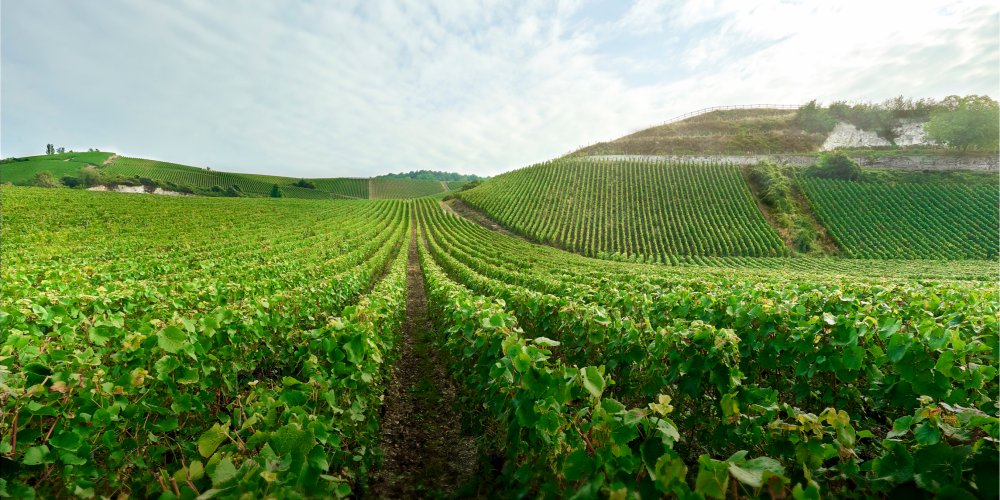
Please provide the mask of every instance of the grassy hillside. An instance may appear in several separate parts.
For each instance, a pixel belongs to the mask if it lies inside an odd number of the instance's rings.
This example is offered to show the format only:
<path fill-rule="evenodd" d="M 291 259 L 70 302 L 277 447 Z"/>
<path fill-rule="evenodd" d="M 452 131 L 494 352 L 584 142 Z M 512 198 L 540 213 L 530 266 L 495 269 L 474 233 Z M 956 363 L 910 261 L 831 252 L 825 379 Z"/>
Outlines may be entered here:
<path fill-rule="evenodd" d="M 938 182 L 846 181 L 803 176 L 798 181 L 813 210 L 847 256 L 867 258 L 993 259 L 997 258 L 1000 224 L 997 211 L 1000 195 L 993 176 L 993 182 L 970 183 Z"/>
<path fill-rule="evenodd" d="M 39 172 L 48 172 L 57 180 L 67 177 L 79 177 L 81 169 L 94 164 L 106 183 L 129 182 L 151 182 L 167 188 L 192 192 L 196 194 L 218 195 L 235 186 L 243 196 L 269 197 L 274 184 L 279 186 L 284 197 L 313 199 L 324 198 L 363 199 L 391 199 L 412 198 L 436 194 L 460 187 L 467 181 L 441 182 L 443 181 L 403 178 L 374 179 L 360 178 L 324 178 L 304 179 L 282 176 L 226 172 L 168 162 L 119 156 L 104 166 L 104 163 L 113 153 L 68 153 L 55 155 L 38 156 L 6 161 L 0 165 L 0 181 L 21 185 L 30 184 Z M 375 186 L 374 195 L 368 192 L 370 183 Z"/>
<path fill-rule="evenodd" d="M 612 141 L 598 143 L 575 152 L 572 156 L 603 155 L 685 155 L 782 153 L 813 152 L 819 149 L 828 133 L 806 132 L 796 122 L 796 111 L 785 109 L 740 109 L 713 111 L 673 123 L 649 128 Z"/>
<path fill-rule="evenodd" d="M 649 160 L 622 160 L 570 159 L 537 165 L 498 176 L 473 189 L 459 194 L 466 202 L 507 227 L 534 240 L 551 244 L 587 255 L 602 256 L 616 254 L 664 260 L 669 255 L 734 256 L 778 256 L 787 254 L 787 249 L 777 234 L 765 221 L 738 169 L 728 165 L 670 162 Z"/>
<path fill-rule="evenodd" d="M 91 165 L 100 166 L 112 153 L 101 152 L 84 152 L 82 153 L 68 153 L 29 157 L 21 161 L 6 161 L 0 164 L 0 182 L 10 182 L 16 184 L 23 184 L 32 180 L 38 173 L 47 172 L 59 179 L 65 176 L 77 177 L 81 169 Z"/>

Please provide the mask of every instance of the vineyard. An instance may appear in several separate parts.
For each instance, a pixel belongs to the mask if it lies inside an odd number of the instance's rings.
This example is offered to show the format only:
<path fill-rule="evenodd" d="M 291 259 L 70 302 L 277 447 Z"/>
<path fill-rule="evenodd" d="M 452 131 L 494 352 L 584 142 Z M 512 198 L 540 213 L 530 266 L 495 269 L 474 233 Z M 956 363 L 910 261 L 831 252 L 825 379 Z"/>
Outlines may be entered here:
<path fill-rule="evenodd" d="M 402 179 L 386 178 L 374 178 L 370 180 L 369 188 L 369 197 L 372 199 L 402 199 L 417 198 L 442 193 L 446 190 L 440 181 L 432 180 Z"/>
<path fill-rule="evenodd" d="M 533 166 L 498 176 L 477 188 L 461 193 L 462 199 L 503 225 L 531 239 L 590 256 L 615 257 L 661 262 L 668 261 L 671 256 L 781 256 L 789 253 L 779 236 L 768 224 L 754 203 L 752 195 L 737 167 L 720 164 L 680 163 L 652 160 L 585 160 L 560 160 Z"/>
<path fill-rule="evenodd" d="M 858 182 L 802 177 L 799 182 L 813 209 L 847 256 L 863 258 L 978 259 L 996 259 L 998 255 L 998 238 L 1000 223 L 997 208 L 1000 204 L 1000 192 L 994 182 L 986 184 Z"/>
<path fill-rule="evenodd" d="M 731 257 L 702 257 L 670 266 L 598 261 L 494 232 L 452 214 L 434 199 L 383 201 L 140 197 L 110 193 L 4 187 L 0 362 L 0 493 L 12 496 L 327 496 L 364 495 L 373 470 L 379 469 L 382 396 L 396 360 L 408 298 L 406 245 L 416 245 L 409 264 L 422 271 L 433 332 L 428 336 L 458 388 L 455 401 L 482 457 L 478 481 L 503 496 L 667 496 L 742 497 L 895 496 L 916 490 L 939 496 L 992 496 L 996 493 L 1000 430 L 997 408 L 998 303 L 994 262 L 881 261 Z"/>
<path fill-rule="evenodd" d="M 25 498 L 33 489 L 44 496 L 134 495 L 141 496 L 254 492 L 283 497 L 300 494 L 330 496 L 350 493 L 375 460 L 381 392 L 403 316 L 405 252 L 398 251 L 408 238 L 408 206 L 400 201 L 375 202 L 146 197 L 77 191 L 4 188 L 0 374 L 2 493 Z"/>
<path fill-rule="evenodd" d="M 29 158 L 25 161 L 20 161 L 0 164 L 0 182 L 8 182 L 16 184 L 23 184 L 29 182 L 40 172 L 48 172 L 58 179 L 67 176 L 79 176 L 80 170 L 90 165 L 101 165 L 112 153 L 86 152 L 84 153 L 67 153 L 34 157 Z"/>
<path fill-rule="evenodd" d="M 38 173 L 48 172 L 58 179 L 65 177 L 80 177 L 81 170 L 88 165 L 95 165 L 106 183 L 127 182 L 144 179 L 166 187 L 204 195 L 235 188 L 241 196 L 269 197 L 274 185 L 279 186 L 283 197 L 310 199 L 405 199 L 437 194 L 460 188 L 466 181 L 441 182 L 437 180 L 364 178 L 325 178 L 303 179 L 282 176 L 225 172 L 179 164 L 131 157 L 117 157 L 104 166 L 111 153 L 70 153 L 32 157 L 23 160 L 0 164 L 0 182 L 8 182 L 18 185 L 30 185 Z"/>
<path fill-rule="evenodd" d="M 915 489 L 942 496 L 993 496 L 998 491 L 997 338 L 997 293 L 994 280 L 968 283 L 844 277 L 833 273 L 688 270 L 607 262 L 601 264 L 494 233 L 446 213 L 432 202 L 419 202 L 415 208 L 424 237 L 420 241 L 431 306 L 438 320 L 440 347 L 450 356 L 452 373 L 465 384 L 464 402 L 474 426 L 506 459 L 495 473 L 502 487 L 520 496 L 621 495 L 634 491 L 644 497 L 701 495 L 712 498 L 743 497 L 896 496 Z"/>

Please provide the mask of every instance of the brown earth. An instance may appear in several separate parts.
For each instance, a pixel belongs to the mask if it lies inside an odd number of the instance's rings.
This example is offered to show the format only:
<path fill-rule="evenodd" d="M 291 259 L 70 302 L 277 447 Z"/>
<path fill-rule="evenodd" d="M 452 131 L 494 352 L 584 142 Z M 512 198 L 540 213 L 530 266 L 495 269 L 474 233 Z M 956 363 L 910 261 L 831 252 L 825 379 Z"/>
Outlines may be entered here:
<path fill-rule="evenodd" d="M 382 426 L 381 446 L 384 452 L 384 463 L 373 475 L 371 488 L 364 496 L 370 498 L 415 498 L 456 496 L 473 478 L 479 460 L 473 437 L 463 435 L 460 416 L 456 408 L 456 389 L 447 372 L 444 359 L 433 345 L 434 330 L 429 318 L 425 285 L 418 258 L 416 232 L 414 228 L 410 243 L 407 282 L 407 306 L 399 357 L 386 393 Z"/>

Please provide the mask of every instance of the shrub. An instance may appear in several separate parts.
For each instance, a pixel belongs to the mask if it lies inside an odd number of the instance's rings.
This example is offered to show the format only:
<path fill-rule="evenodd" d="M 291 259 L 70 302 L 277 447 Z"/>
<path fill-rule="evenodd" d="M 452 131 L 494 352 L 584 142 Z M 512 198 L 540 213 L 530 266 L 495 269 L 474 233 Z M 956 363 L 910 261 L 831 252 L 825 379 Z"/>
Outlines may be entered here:
<path fill-rule="evenodd" d="M 80 185 L 81 183 L 79 179 L 75 177 L 71 176 L 63 176 L 61 179 L 62 184 L 67 187 L 74 188 Z"/>
<path fill-rule="evenodd" d="M 39 187 L 52 188 L 61 187 L 61 183 L 56 179 L 53 176 L 50 172 L 40 172 L 35 175 L 30 184 L 30 185 Z"/>
<path fill-rule="evenodd" d="M 820 107 L 814 99 L 798 109 L 793 122 L 801 129 L 807 132 L 822 134 L 829 134 L 836 125 L 836 121 L 825 108 Z"/>
<path fill-rule="evenodd" d="M 474 188 L 482 184 L 482 181 L 477 179 L 469 182 L 463 185 L 460 190 L 463 191 L 469 190 Z"/>
<path fill-rule="evenodd" d="M 299 180 L 293 183 L 292 185 L 298 187 L 306 188 L 311 189 L 316 189 L 316 187 L 314 183 L 305 179 L 299 179 Z"/>
<path fill-rule="evenodd" d="M 87 187 L 91 187 L 99 185 L 104 182 L 104 177 L 95 167 L 84 167 L 80 173 L 80 183 Z"/>
<path fill-rule="evenodd" d="M 228 197 L 241 197 L 242 193 L 238 186 L 233 185 L 229 187 L 225 190 L 225 195 Z"/>
<path fill-rule="evenodd" d="M 812 172 L 814 176 L 819 177 L 832 179 L 857 180 L 861 178 L 861 169 L 852 159 L 845 154 L 840 152 L 834 153 L 825 153 L 821 155 L 819 165 Z"/>
<path fill-rule="evenodd" d="M 768 162 L 761 162 L 750 168 L 750 180 L 761 187 L 761 197 L 766 204 L 779 212 L 786 213 L 791 212 L 792 208 L 790 180 L 784 174 L 779 166 Z"/>
<path fill-rule="evenodd" d="M 270 197 L 275 198 L 279 198 L 283 197 L 283 193 L 279 186 L 276 184 L 274 184 L 270 192 Z"/>

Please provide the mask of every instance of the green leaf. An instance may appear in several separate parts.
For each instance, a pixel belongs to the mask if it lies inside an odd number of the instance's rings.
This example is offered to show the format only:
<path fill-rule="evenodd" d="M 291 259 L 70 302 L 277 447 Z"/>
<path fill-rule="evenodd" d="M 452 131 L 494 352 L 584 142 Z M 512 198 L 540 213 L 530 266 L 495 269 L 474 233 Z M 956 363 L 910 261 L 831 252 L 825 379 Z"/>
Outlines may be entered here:
<path fill-rule="evenodd" d="M 48 442 L 50 444 L 54 447 L 68 451 L 77 451 L 83 443 L 82 437 L 76 431 L 64 431 L 52 437 Z"/>
<path fill-rule="evenodd" d="M 888 357 L 891 362 L 896 363 L 900 361 L 910 347 L 912 342 L 910 338 L 906 335 L 897 333 L 891 336 L 887 347 Z"/>
<path fill-rule="evenodd" d="M 358 365 L 363 361 L 365 352 L 365 341 L 363 335 L 354 335 L 349 342 L 345 343 L 343 347 L 349 361 L 353 364 Z"/>
<path fill-rule="evenodd" d="M 580 370 L 584 387 L 590 394 L 599 399 L 605 387 L 605 381 L 598 368 L 592 366 L 588 366 Z"/>
<path fill-rule="evenodd" d="M 46 463 L 51 463 L 52 459 L 49 458 L 50 450 L 46 445 L 42 445 L 29 448 L 25 451 L 22 463 L 26 465 L 38 465 Z"/>
<path fill-rule="evenodd" d="M 660 457 L 655 466 L 655 479 L 661 492 L 667 492 L 676 484 L 684 482 L 687 474 L 687 468 L 682 459 L 671 452 Z"/>
<path fill-rule="evenodd" d="M 952 371 L 954 365 L 955 357 L 954 352 L 950 350 L 946 350 L 940 354 L 939 358 L 935 366 L 935 369 L 942 374 L 950 378 L 953 378 Z"/>
<path fill-rule="evenodd" d="M 88 335 L 91 342 L 99 346 L 104 346 L 111 337 L 111 333 L 108 328 L 101 326 L 96 326 L 89 328 Z"/>
<path fill-rule="evenodd" d="M 836 317 L 830 313 L 828 312 L 824 312 L 822 316 L 823 322 L 826 324 L 831 326 L 836 324 Z"/>
<path fill-rule="evenodd" d="M 534 343 L 542 346 L 551 347 L 558 347 L 561 343 L 557 341 L 544 337 L 538 337 L 532 340 Z"/>
<path fill-rule="evenodd" d="M 922 445 L 932 445 L 940 442 L 941 432 L 938 426 L 928 421 L 924 421 L 914 429 L 914 437 L 916 442 Z"/>
<path fill-rule="evenodd" d="M 169 353 L 175 353 L 186 345 L 188 341 L 188 336 L 180 329 L 175 326 L 168 326 L 162 330 L 157 334 L 158 346 Z"/>
<path fill-rule="evenodd" d="M 780 463 L 773 459 L 768 457 L 761 457 L 743 462 L 738 465 L 734 463 L 729 463 L 729 471 L 732 476 L 742 483 L 755 488 L 759 488 L 763 486 L 767 478 L 771 476 L 783 476 L 784 472 L 784 468 Z"/>
<path fill-rule="evenodd" d="M 846 368 L 850 370 L 857 370 L 861 368 L 865 357 L 865 351 L 862 347 L 852 345 L 844 348 L 842 357 L 843 365 Z"/>
<path fill-rule="evenodd" d="M 739 406 L 737 396 L 734 394 L 725 394 L 721 399 L 720 404 L 724 419 L 731 419 L 739 416 L 740 414 Z"/>
<path fill-rule="evenodd" d="M 212 455 L 223 441 L 227 438 L 225 430 L 217 422 L 215 425 L 199 437 L 197 444 L 199 452 L 203 458 L 207 458 Z"/>
<path fill-rule="evenodd" d="M 87 463 L 86 459 L 82 458 L 71 452 L 64 452 L 60 454 L 60 461 L 67 465 L 73 465 L 78 466 L 83 465 Z"/>
<path fill-rule="evenodd" d="M 563 464 L 563 473 L 566 479 L 570 481 L 576 481 L 583 477 L 589 476 L 593 467 L 593 460 L 587 452 L 582 449 L 578 449 L 566 457 Z"/>
<path fill-rule="evenodd" d="M 729 463 L 713 459 L 706 455 L 699 456 L 699 467 L 696 479 L 695 491 L 711 498 L 715 498 L 721 500 L 725 499 L 727 489 L 729 482 Z"/>
<path fill-rule="evenodd" d="M 209 476 L 212 481 L 212 486 L 216 488 L 223 485 L 229 481 L 236 477 L 237 471 L 234 465 L 229 458 L 224 458 L 218 462 L 218 463 L 209 475 Z"/>
<path fill-rule="evenodd" d="M 912 479 L 914 472 L 914 462 L 913 458 L 907 450 L 904 444 L 898 441 L 887 440 L 882 442 L 886 450 L 886 453 L 873 461 L 873 470 L 879 478 L 886 479 L 898 484 Z"/>
<path fill-rule="evenodd" d="M 154 369 L 156 370 L 158 378 L 163 379 L 181 365 L 180 361 L 175 357 L 168 354 L 162 357 L 154 363 Z"/>

